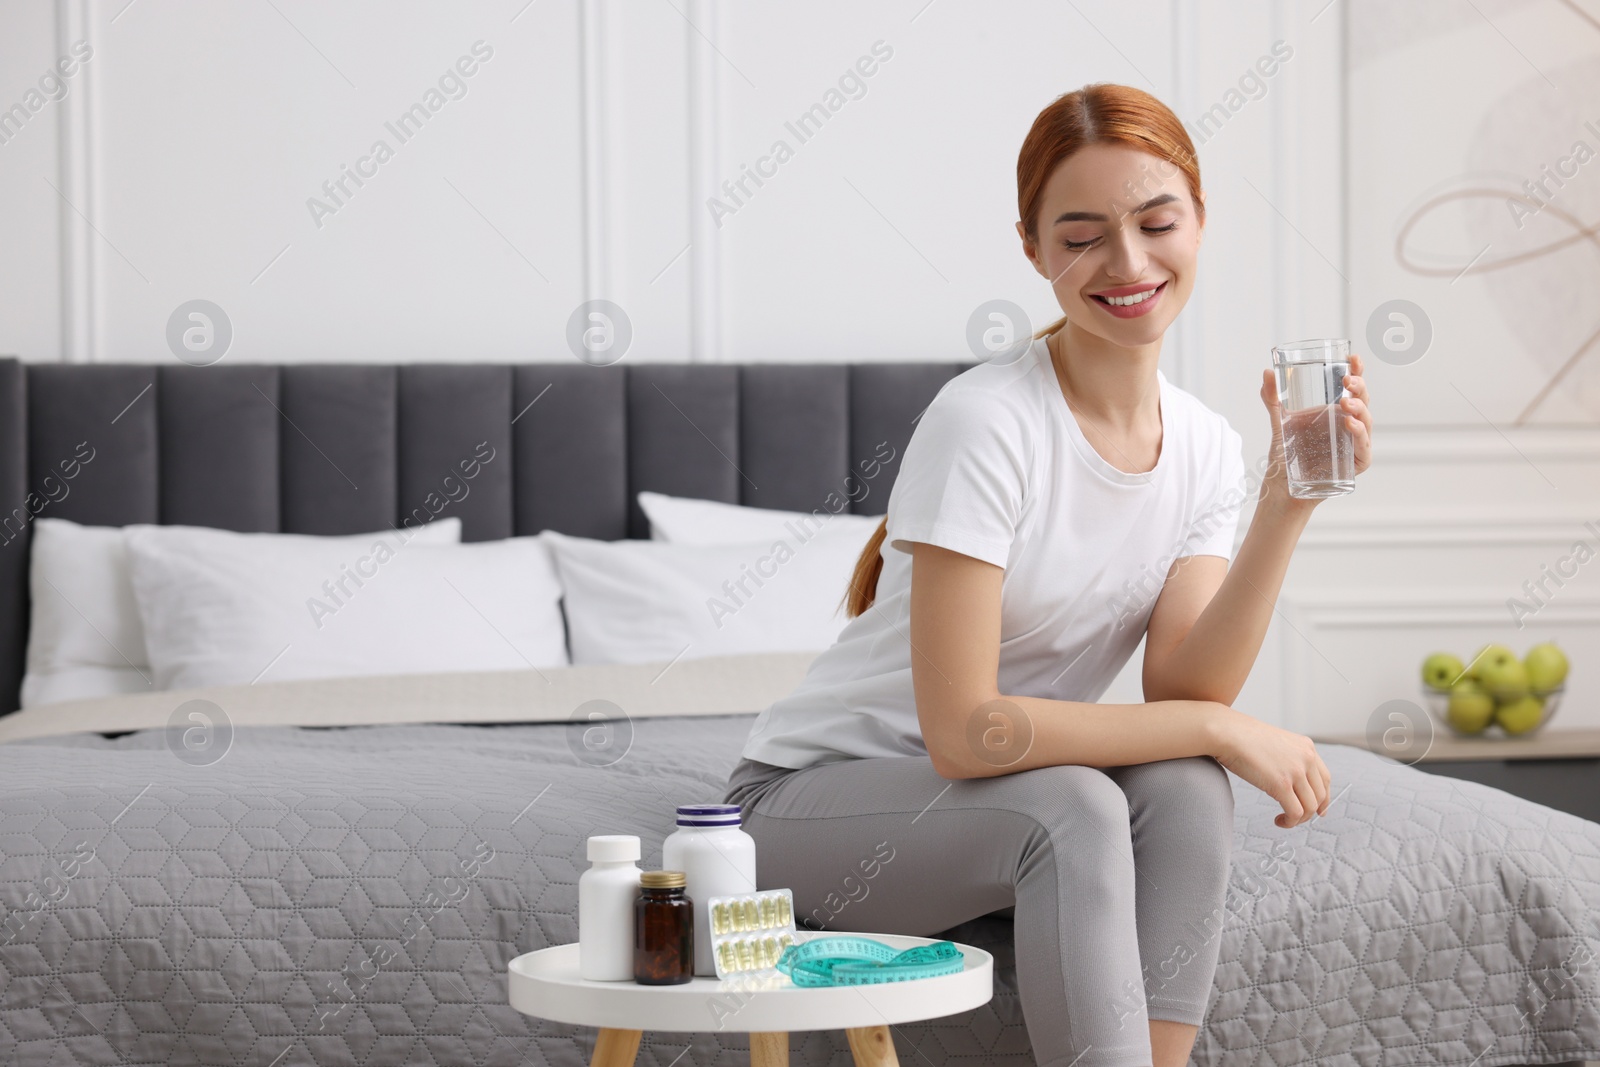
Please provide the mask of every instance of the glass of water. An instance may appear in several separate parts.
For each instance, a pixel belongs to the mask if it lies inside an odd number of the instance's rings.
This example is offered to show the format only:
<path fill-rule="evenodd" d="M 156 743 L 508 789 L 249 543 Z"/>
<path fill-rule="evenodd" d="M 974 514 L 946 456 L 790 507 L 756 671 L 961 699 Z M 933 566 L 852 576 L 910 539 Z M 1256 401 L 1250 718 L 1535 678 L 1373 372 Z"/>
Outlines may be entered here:
<path fill-rule="evenodd" d="M 1353 435 L 1344 422 L 1345 413 L 1337 404 L 1345 394 L 1343 379 L 1349 371 L 1349 341 L 1345 339 L 1313 339 L 1274 346 L 1272 356 L 1281 407 L 1284 454 L 1289 494 L 1295 498 L 1318 499 L 1346 494 L 1353 490 L 1355 475 Z"/>

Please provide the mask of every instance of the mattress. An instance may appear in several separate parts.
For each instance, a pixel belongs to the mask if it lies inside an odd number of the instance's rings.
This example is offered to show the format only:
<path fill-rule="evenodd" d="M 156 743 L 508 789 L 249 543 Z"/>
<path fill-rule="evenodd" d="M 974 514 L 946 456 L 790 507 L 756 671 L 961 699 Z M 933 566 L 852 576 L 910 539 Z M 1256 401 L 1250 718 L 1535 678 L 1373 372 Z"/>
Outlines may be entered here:
<path fill-rule="evenodd" d="M 445 712 L 457 722 L 336 725 L 344 705 L 364 723 L 383 692 L 420 718 L 428 680 L 373 680 L 318 703 L 319 686 L 209 696 L 232 721 L 225 753 L 197 759 L 165 725 L 178 697 L 56 709 L 53 736 L 41 715 L 1 728 L 0 832 L 0 1062 L 14 1065 L 587 1064 L 594 1032 L 522 1016 L 507 1005 L 504 968 L 515 954 L 576 940 L 576 886 L 588 834 L 638 834 L 645 867 L 657 866 L 678 803 L 717 800 L 755 715 L 718 710 L 737 695 L 696 708 L 636 691 L 641 713 L 598 723 L 526 697 L 552 682 L 507 678 L 462 685 L 483 701 Z M 1289 832 L 1276 828 L 1271 801 L 1237 779 L 1234 864 L 1215 986 L 1192 1060 L 1201 1065 L 1556 1063 L 1600 1055 L 1600 826 L 1476 784 L 1429 775 L 1353 748 L 1322 746 L 1337 792 L 1329 814 Z M 983 947 L 996 955 L 995 998 L 974 1012 L 893 1028 L 902 1062 L 1032 1065 L 1015 982 L 1011 920 L 989 915 L 936 934 Z M 744 1034 L 648 1032 L 640 1063 L 747 1062 Z M 842 1032 L 792 1034 L 793 1062 L 808 1065 L 849 1062 Z M 133 732 L 110 738 L 94 732 L 119 708 Z M 287 718 L 320 725 L 265 725 L 275 701 Z"/>

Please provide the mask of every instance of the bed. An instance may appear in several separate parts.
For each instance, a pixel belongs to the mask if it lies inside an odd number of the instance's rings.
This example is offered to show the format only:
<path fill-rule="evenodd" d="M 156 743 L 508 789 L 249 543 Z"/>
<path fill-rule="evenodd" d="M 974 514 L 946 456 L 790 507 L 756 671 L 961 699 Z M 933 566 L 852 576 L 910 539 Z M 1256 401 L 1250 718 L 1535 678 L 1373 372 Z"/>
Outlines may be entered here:
<path fill-rule="evenodd" d="M 517 1015 L 506 1003 L 503 967 L 514 954 L 573 940 L 581 844 L 589 833 L 638 833 L 654 866 L 677 803 L 718 798 L 756 711 L 801 676 L 808 655 L 768 653 L 642 664 L 298 681 L 130 695 L 32 707 L 0 719 L 0 1061 L 7 1064 L 575 1064 L 587 1062 L 594 1034 Z M 158 523 L 336 535 L 376 529 L 408 513 L 456 458 L 485 436 L 507 454 L 454 509 L 470 542 L 551 530 L 598 539 L 647 537 L 637 490 L 803 511 L 842 489 L 860 514 L 881 510 L 889 479 L 853 485 L 856 461 L 885 441 L 902 452 L 917 413 L 960 364 L 585 367 L 569 364 L 353 366 L 26 366 L 0 361 L 0 500 L 26 502 L 0 544 L 0 700 L 15 708 L 28 633 L 27 547 L 32 519 L 43 513 L 99 525 Z M 1330 814 L 1294 831 L 1277 831 L 1266 798 L 1236 781 L 1236 846 L 1215 989 L 1192 1059 L 1196 1064 L 1549 1064 L 1600 1058 L 1600 826 L 1475 784 L 1429 775 L 1353 748 L 1322 747 L 1341 790 Z M 940 933 L 996 954 L 996 996 L 982 1010 L 894 1029 L 902 1062 L 1032 1064 L 1016 992 L 1009 919 L 993 914 Z M 641 1063 L 744 1062 L 740 1035 L 647 1033 Z M 227 739 L 224 759 L 175 759 L 173 716 L 178 706 L 213 708 L 204 725 Z M 87 440 L 97 451 L 66 494 L 28 497 L 56 461 Z M 794 1034 L 796 1063 L 848 1063 L 842 1034 Z M 614 709 L 597 756 L 593 701 Z"/>

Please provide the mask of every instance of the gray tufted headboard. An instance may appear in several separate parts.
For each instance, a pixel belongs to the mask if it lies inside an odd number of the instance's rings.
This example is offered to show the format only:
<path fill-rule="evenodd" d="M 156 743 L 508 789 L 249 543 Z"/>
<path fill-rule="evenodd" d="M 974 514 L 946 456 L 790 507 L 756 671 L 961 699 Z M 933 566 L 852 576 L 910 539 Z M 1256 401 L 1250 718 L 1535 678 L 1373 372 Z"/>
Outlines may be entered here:
<path fill-rule="evenodd" d="M 202 525 L 249 532 L 358 533 L 396 525 L 417 510 L 461 517 L 466 541 L 557 531 L 604 539 L 649 536 L 633 494 L 639 490 L 791 510 L 823 508 L 830 493 L 851 497 L 853 512 L 883 512 L 897 464 L 863 484 L 857 472 L 885 440 L 902 456 L 919 412 L 966 363 L 792 364 L 639 364 L 600 368 L 574 363 L 346 365 L 41 365 L 4 359 L 0 369 L 0 712 L 16 708 L 28 629 L 27 563 L 32 519 L 45 515 L 97 526 L 148 523 Z M 461 491 L 443 484 L 486 441 L 495 455 Z"/>

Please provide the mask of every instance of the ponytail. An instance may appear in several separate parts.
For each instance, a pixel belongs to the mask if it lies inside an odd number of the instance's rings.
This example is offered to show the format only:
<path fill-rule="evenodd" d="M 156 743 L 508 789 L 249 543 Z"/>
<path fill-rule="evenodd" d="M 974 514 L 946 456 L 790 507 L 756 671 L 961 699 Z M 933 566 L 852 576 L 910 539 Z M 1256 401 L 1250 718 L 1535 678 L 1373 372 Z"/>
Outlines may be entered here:
<path fill-rule="evenodd" d="M 886 515 L 867 542 L 856 564 L 843 600 L 847 617 L 853 618 L 865 612 L 874 603 L 877 583 L 882 569 L 881 549 L 885 540 L 887 520 Z"/>
<path fill-rule="evenodd" d="M 1055 323 L 1037 332 L 1033 336 L 1034 340 L 1047 337 L 1054 334 L 1062 328 L 1068 321 L 1065 315 Z"/>

